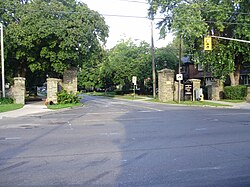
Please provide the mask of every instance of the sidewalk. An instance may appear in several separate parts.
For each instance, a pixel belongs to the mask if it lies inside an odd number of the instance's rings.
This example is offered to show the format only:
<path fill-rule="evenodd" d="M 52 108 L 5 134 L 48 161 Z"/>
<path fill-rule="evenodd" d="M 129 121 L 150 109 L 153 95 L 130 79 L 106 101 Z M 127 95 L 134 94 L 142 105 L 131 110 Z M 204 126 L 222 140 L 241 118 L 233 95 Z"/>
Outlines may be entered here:
<path fill-rule="evenodd" d="M 206 100 L 207 102 L 211 102 L 216 103 L 228 105 L 233 108 L 236 109 L 245 109 L 250 110 L 250 103 L 246 102 L 236 103 L 221 101 Z"/>
<path fill-rule="evenodd" d="M 29 103 L 24 105 L 24 107 L 20 109 L 6 112 L 0 113 L 0 119 L 7 118 L 14 118 L 23 116 L 28 115 L 36 114 L 38 113 L 42 113 L 52 111 L 54 111 L 49 109 L 44 105 L 44 102 L 31 102 Z"/>

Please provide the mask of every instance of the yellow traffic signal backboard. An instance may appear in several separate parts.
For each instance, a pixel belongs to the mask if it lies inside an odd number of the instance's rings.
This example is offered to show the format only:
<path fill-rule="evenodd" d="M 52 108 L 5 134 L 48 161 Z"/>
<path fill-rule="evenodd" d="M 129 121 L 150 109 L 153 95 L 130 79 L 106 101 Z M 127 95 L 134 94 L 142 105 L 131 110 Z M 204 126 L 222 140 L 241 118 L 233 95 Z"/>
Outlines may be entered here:
<path fill-rule="evenodd" d="M 204 50 L 212 50 L 212 38 L 210 37 L 205 37 L 204 40 Z"/>

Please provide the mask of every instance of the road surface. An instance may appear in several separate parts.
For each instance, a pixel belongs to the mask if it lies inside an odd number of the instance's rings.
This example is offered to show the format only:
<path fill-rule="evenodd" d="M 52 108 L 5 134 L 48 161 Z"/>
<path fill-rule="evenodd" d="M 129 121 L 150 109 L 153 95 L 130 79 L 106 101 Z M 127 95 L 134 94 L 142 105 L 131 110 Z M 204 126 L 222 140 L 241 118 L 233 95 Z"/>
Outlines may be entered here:
<path fill-rule="evenodd" d="M 84 106 L 72 109 L 49 113 L 32 115 L 15 118 L 5 118 L 0 121 L 0 186 L 92 186 L 146 186 L 150 187 L 155 186 L 196 186 L 250 186 L 250 111 L 246 110 L 200 107 L 193 107 L 177 106 L 137 101 L 128 101 L 86 96 L 84 100 Z"/>

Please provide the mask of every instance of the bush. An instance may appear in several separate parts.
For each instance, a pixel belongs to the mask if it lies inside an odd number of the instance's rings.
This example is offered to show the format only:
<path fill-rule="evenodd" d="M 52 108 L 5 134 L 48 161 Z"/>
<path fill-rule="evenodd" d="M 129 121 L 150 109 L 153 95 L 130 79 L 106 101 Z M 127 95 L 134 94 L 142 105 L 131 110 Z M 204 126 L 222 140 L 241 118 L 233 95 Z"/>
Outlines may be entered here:
<path fill-rule="evenodd" d="M 80 102 L 80 98 L 76 95 L 78 94 L 69 93 L 68 94 L 66 90 L 62 90 L 62 91 L 57 93 L 57 98 L 58 104 L 68 104 L 73 103 L 75 104 Z"/>
<path fill-rule="evenodd" d="M 226 86 L 224 90 L 225 96 L 226 99 L 237 100 L 241 100 L 245 99 L 245 98 L 247 95 L 247 87 L 242 85 L 237 85 L 239 86 Z"/>
<path fill-rule="evenodd" d="M 14 101 L 12 98 L 0 98 L 0 104 L 12 104 Z"/>

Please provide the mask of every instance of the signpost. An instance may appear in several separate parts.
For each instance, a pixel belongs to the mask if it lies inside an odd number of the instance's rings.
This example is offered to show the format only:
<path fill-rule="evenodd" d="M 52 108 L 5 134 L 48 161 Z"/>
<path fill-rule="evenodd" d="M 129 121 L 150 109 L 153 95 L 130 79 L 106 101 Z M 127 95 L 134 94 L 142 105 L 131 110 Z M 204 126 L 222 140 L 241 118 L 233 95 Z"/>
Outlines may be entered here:
<path fill-rule="evenodd" d="M 4 53 L 3 38 L 3 25 L 4 24 L 0 23 L 1 35 L 1 61 L 2 77 L 2 97 L 5 98 L 5 82 L 4 67 Z"/>
<path fill-rule="evenodd" d="M 135 76 L 132 77 L 132 82 L 134 86 L 133 85 L 134 97 L 135 99 L 135 91 L 137 83 L 137 77 Z"/>
<path fill-rule="evenodd" d="M 183 80 L 183 74 L 176 74 L 176 80 L 179 81 Z"/>

